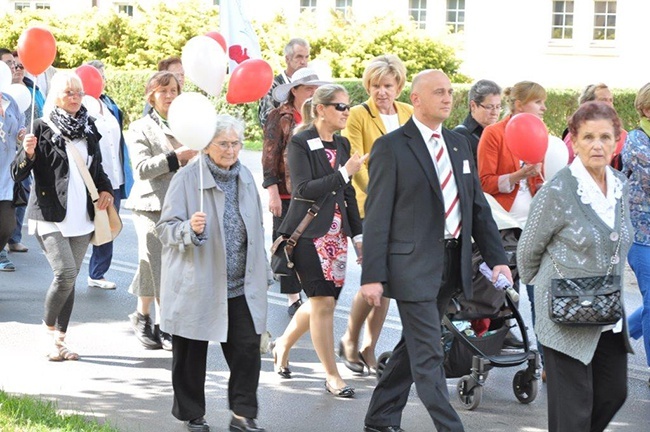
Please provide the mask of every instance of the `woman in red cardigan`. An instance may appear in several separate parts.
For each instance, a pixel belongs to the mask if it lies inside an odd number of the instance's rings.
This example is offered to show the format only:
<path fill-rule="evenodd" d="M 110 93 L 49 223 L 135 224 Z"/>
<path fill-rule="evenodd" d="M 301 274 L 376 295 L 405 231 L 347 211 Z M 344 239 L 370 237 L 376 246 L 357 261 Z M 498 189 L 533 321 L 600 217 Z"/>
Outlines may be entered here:
<path fill-rule="evenodd" d="M 522 81 L 504 90 L 504 97 L 509 113 L 504 119 L 485 128 L 479 142 L 477 154 L 478 172 L 483 190 L 494 197 L 499 203 L 519 224 L 521 228 L 525 226 L 532 198 L 543 183 L 541 175 L 542 164 L 527 164 L 515 157 L 508 147 L 505 138 L 505 129 L 512 116 L 521 113 L 529 113 L 542 118 L 546 109 L 545 103 L 546 97 L 546 91 L 541 85 L 530 81 Z M 534 291 L 532 285 L 526 285 L 527 291 L 531 305 L 533 326 L 535 322 L 534 301 Z M 543 372 L 542 379 L 546 378 Z"/>

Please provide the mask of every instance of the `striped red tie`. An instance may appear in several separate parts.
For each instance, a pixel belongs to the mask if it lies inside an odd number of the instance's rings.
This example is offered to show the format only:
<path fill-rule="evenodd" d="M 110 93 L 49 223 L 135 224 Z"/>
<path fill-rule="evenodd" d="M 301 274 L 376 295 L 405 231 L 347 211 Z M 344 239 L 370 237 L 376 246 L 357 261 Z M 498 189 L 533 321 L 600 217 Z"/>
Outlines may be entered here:
<path fill-rule="evenodd" d="M 459 196 L 448 153 L 446 147 L 440 140 L 440 134 L 434 132 L 432 136 L 435 157 L 438 169 L 438 174 L 441 187 L 443 194 L 445 209 L 445 222 L 446 236 L 451 235 L 454 239 L 459 237 L 461 226 L 461 215 L 459 203 Z"/>

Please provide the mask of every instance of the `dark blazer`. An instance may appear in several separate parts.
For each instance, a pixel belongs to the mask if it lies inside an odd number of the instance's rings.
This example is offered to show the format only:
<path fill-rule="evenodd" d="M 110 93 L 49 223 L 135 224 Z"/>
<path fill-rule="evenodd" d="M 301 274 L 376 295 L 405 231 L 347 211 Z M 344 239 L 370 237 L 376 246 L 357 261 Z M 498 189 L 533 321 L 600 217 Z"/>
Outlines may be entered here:
<path fill-rule="evenodd" d="M 369 161 L 370 178 L 364 224 L 362 284 L 374 282 L 384 282 L 384 296 L 403 301 L 435 301 L 442 281 L 444 249 L 444 209 L 441 189 L 432 159 L 420 132 L 411 118 L 404 126 L 378 139 L 373 146 Z M 466 137 L 443 128 L 442 134 L 446 143 L 459 193 L 462 222 L 461 235 L 461 270 L 462 288 L 467 298 L 472 296 L 472 236 L 478 246 L 489 267 L 508 263 L 490 208 L 483 194 L 472 159 L 472 154 Z"/>
<path fill-rule="evenodd" d="M 303 234 L 303 238 L 317 238 L 326 234 L 330 227 L 334 215 L 335 203 L 340 207 L 343 223 L 343 232 L 348 236 L 352 237 L 362 233 L 361 221 L 353 187 L 351 182 L 345 180 L 339 171 L 332 168 L 328 160 L 324 149 L 311 150 L 307 142 L 310 138 L 318 138 L 318 132 L 315 127 L 311 127 L 293 136 L 288 147 L 288 160 L 292 186 L 292 200 L 286 216 L 278 231 L 283 234 L 291 235 L 306 214 L 308 209 L 323 196 L 327 196 L 318 214 Z M 350 142 L 344 137 L 335 134 L 334 139 L 337 150 L 336 167 L 343 166 L 350 157 Z"/>
<path fill-rule="evenodd" d="M 29 219 L 57 222 L 62 222 L 66 215 L 67 195 L 70 162 L 67 156 L 65 148 L 66 142 L 61 136 L 54 140 L 54 133 L 42 118 L 34 121 L 34 134 L 37 139 L 34 159 L 30 160 L 26 155 L 23 147 L 21 146 L 12 165 L 12 176 L 16 182 L 21 181 L 29 176 L 31 170 L 35 181 L 30 195 L 27 214 Z M 99 192 L 106 191 L 113 195 L 111 183 L 101 166 L 101 154 L 99 143 L 101 136 L 97 130 L 92 119 L 88 120 L 92 133 L 87 136 L 88 154 L 93 157 L 89 170 Z M 89 194 L 87 192 L 87 210 L 92 221 L 94 218 L 94 207 Z"/>
<path fill-rule="evenodd" d="M 468 139 L 473 156 L 475 165 L 478 166 L 477 161 L 477 154 L 478 144 L 484 128 L 472 117 L 470 112 L 466 117 L 463 122 L 454 128 L 453 131 L 459 133 L 463 135 Z"/>

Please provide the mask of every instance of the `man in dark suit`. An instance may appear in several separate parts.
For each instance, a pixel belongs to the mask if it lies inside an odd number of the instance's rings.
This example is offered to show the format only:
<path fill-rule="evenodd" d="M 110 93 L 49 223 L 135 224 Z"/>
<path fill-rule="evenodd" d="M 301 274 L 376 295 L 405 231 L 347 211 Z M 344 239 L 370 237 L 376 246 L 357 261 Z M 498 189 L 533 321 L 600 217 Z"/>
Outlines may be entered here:
<path fill-rule="evenodd" d="M 379 306 L 382 295 L 396 299 L 403 327 L 402 335 L 372 396 L 366 417 L 364 432 L 400 432 L 401 412 L 406 404 L 411 385 L 415 382 L 419 397 L 429 412 L 438 431 L 460 432 L 464 430 L 460 419 L 450 403 L 443 368 L 443 349 L 441 345 L 441 319 L 453 294 L 461 287 L 467 299 L 471 297 L 472 287 L 471 243 L 473 237 L 486 261 L 493 269 L 494 281 L 500 273 L 513 282 L 496 225 L 483 193 L 472 161 L 473 157 L 467 138 L 441 127 L 442 122 L 449 117 L 453 100 L 450 80 L 442 71 L 428 70 L 420 73 L 413 79 L 411 100 L 414 110 L 413 117 L 402 127 L 378 139 L 373 146 L 369 162 L 369 182 L 364 225 L 362 295 L 371 305 Z"/>

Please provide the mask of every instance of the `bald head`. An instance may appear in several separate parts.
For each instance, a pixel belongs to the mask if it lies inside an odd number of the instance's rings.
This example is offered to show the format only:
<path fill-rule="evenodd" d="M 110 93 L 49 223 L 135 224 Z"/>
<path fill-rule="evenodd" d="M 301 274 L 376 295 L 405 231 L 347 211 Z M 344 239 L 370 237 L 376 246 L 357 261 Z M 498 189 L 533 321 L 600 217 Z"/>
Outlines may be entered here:
<path fill-rule="evenodd" d="M 437 129 L 440 124 L 450 116 L 453 99 L 452 95 L 453 91 L 449 78 L 445 73 L 439 70 L 426 70 L 417 74 L 413 79 L 411 91 L 411 101 L 414 108 L 414 114 L 417 119 L 432 129 Z"/>

